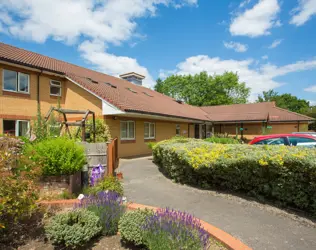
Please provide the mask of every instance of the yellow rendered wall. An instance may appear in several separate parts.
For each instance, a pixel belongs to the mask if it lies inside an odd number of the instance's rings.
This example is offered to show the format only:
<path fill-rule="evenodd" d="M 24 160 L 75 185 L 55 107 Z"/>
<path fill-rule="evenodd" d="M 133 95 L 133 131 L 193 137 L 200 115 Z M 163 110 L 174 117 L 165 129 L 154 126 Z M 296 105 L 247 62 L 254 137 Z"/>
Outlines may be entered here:
<path fill-rule="evenodd" d="M 151 153 L 151 151 L 146 144 L 146 143 L 150 141 L 154 141 L 158 142 L 176 136 L 176 124 L 180 125 L 181 132 L 181 136 L 188 137 L 188 123 L 183 123 L 164 121 L 155 120 L 137 119 L 120 117 L 116 117 L 115 121 L 113 116 L 106 116 L 105 120 L 109 127 L 111 134 L 112 138 L 118 137 L 118 149 L 119 157 L 130 157 L 143 155 L 147 155 Z M 122 120 L 135 121 L 135 141 L 121 141 L 120 136 L 120 121 L 124 121 Z M 144 122 L 155 122 L 156 136 L 155 140 L 144 140 Z"/>
<path fill-rule="evenodd" d="M 39 72 L 30 71 L 23 68 L 9 66 L 4 64 L 0 64 L 0 134 L 3 133 L 3 119 L 18 120 L 31 120 L 35 118 L 37 114 L 37 110 L 38 106 L 37 101 L 37 85 Z M 40 106 L 42 115 L 46 115 L 50 107 L 53 106 L 57 107 L 59 101 L 61 108 L 83 110 L 89 109 L 95 112 L 97 116 L 102 116 L 102 101 L 78 86 L 64 78 L 51 75 L 42 74 L 39 76 L 40 84 Z M 3 69 L 11 70 L 27 74 L 29 74 L 30 87 L 30 93 L 27 94 L 3 91 Z M 51 96 L 50 93 L 50 80 L 56 80 L 61 82 L 62 86 L 61 97 Z M 80 119 L 81 117 L 76 116 Z"/>

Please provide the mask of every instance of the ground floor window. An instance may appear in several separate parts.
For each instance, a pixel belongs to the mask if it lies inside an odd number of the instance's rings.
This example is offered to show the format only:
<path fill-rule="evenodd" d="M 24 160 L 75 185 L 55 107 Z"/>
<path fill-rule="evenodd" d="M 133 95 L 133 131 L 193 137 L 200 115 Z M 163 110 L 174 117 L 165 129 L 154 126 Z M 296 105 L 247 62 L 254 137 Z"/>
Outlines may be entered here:
<path fill-rule="evenodd" d="M 180 126 L 178 123 L 176 126 L 176 136 L 180 136 L 181 135 L 181 131 Z"/>
<path fill-rule="evenodd" d="M 3 130 L 4 134 L 8 134 L 14 136 L 26 136 L 29 129 L 29 121 L 19 120 L 3 120 Z"/>
<path fill-rule="evenodd" d="M 122 140 L 135 140 L 135 122 L 133 121 L 121 121 L 120 129 L 121 139 Z"/>
<path fill-rule="evenodd" d="M 155 123 L 153 123 L 145 122 L 144 125 L 144 139 L 155 139 Z"/>

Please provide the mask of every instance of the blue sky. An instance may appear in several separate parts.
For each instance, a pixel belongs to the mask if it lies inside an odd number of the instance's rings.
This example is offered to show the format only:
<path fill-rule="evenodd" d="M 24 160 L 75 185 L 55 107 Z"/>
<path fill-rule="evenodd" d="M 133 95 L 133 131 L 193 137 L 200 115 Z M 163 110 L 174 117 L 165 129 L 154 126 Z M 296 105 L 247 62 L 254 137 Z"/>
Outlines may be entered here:
<path fill-rule="evenodd" d="M 146 75 L 145 86 L 152 87 L 158 77 L 165 77 L 171 74 L 194 74 L 204 70 L 211 74 L 220 74 L 226 71 L 238 72 L 240 77 L 252 90 L 250 101 L 255 100 L 258 93 L 272 88 L 281 93 L 292 93 L 316 105 L 316 0 L 156 0 L 31 0 L 12 0 L 0 2 L 0 41 L 66 61 L 113 75 L 134 71 Z"/>

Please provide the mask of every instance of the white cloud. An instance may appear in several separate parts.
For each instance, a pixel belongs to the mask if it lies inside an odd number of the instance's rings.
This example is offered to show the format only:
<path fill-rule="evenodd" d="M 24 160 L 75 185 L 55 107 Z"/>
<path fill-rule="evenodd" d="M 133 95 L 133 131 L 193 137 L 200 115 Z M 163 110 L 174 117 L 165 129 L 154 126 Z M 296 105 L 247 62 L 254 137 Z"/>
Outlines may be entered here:
<path fill-rule="evenodd" d="M 223 43 L 226 48 L 235 50 L 237 52 L 246 52 L 248 50 L 248 46 L 247 45 L 236 42 L 231 41 L 229 42 L 223 42 Z"/>
<path fill-rule="evenodd" d="M 250 100 L 253 101 L 256 99 L 257 95 L 267 90 L 279 87 L 285 83 L 274 80 L 277 76 L 283 76 L 293 72 L 305 71 L 306 70 L 316 69 L 316 60 L 305 61 L 301 61 L 283 66 L 279 67 L 271 64 L 256 65 L 256 61 L 252 59 L 242 60 L 222 60 L 221 58 L 217 57 L 212 58 L 205 55 L 199 55 L 188 58 L 184 61 L 178 64 L 175 72 L 182 75 L 199 73 L 202 71 L 207 71 L 210 75 L 217 74 L 222 74 L 227 71 L 237 72 L 241 81 L 245 82 L 247 86 L 251 88 L 251 95 Z M 169 71 L 165 71 L 165 75 L 167 75 Z M 163 71 L 161 73 L 162 76 Z"/>
<path fill-rule="evenodd" d="M 263 60 L 267 60 L 268 59 L 268 55 L 265 55 L 261 57 Z"/>
<path fill-rule="evenodd" d="M 307 88 L 304 89 L 304 91 L 309 92 L 315 92 L 316 94 L 316 85 L 312 85 L 314 86 L 311 86 Z"/>
<path fill-rule="evenodd" d="M 312 16 L 316 15 L 316 1 L 314 0 L 299 0 L 299 4 L 292 12 L 293 16 L 291 20 L 290 19 L 290 23 L 296 25 L 296 26 L 300 26 L 302 25 L 312 18 Z"/>
<path fill-rule="evenodd" d="M 43 43 L 48 39 L 63 42 L 69 45 L 78 45 L 86 60 L 93 64 L 98 68 L 103 69 L 105 73 L 123 73 L 132 68 L 141 70 L 144 74 L 144 67 L 140 66 L 136 60 L 132 58 L 116 56 L 112 54 L 107 53 L 106 50 L 110 45 L 119 45 L 133 38 L 141 36 L 136 32 L 137 24 L 136 22 L 138 18 L 155 16 L 158 5 L 164 5 L 178 8 L 188 5 L 197 5 L 198 0 L 102 0 L 23 0 L 12 0 L 0 1 L 0 32 L 8 34 L 21 39 Z M 152 79 L 147 70 L 146 75 L 148 79 Z M 98 44 L 97 49 L 95 44 Z M 115 62 L 117 66 L 113 65 Z M 118 72 L 119 69 L 123 71 Z"/>
<path fill-rule="evenodd" d="M 311 106 L 316 106 L 316 100 L 308 100 Z"/>
<path fill-rule="evenodd" d="M 274 40 L 270 46 L 267 48 L 272 49 L 277 47 L 282 43 L 283 39 L 277 39 L 275 40 Z"/>
<path fill-rule="evenodd" d="M 278 0 L 259 0 L 259 2 L 250 9 L 247 10 L 242 13 L 237 14 L 235 18 L 234 17 L 230 26 L 230 33 L 235 36 L 238 35 L 243 36 L 256 37 L 264 35 L 270 35 L 270 29 L 274 27 L 279 27 L 281 24 L 277 17 L 280 10 L 280 6 L 279 5 Z"/>

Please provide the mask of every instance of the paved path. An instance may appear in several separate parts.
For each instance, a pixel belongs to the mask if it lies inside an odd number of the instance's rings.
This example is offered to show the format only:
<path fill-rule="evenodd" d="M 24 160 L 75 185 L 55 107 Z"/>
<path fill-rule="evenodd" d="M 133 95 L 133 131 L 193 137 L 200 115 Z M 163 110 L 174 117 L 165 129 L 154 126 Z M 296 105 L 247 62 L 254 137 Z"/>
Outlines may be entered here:
<path fill-rule="evenodd" d="M 121 160 L 120 169 L 123 173 L 124 179 L 124 190 L 128 200 L 142 204 L 163 207 L 170 207 L 189 212 L 229 233 L 255 249 L 284 249 L 291 250 L 316 249 L 316 225 L 310 221 L 297 217 L 275 208 L 267 205 L 263 205 L 234 196 L 208 191 L 204 191 L 174 183 L 165 177 L 159 172 L 157 167 L 153 164 L 150 157 L 128 160 Z"/>

